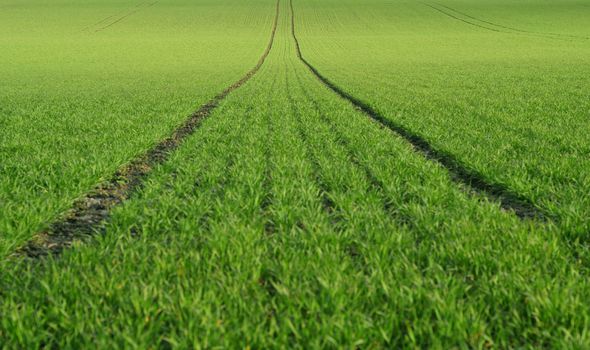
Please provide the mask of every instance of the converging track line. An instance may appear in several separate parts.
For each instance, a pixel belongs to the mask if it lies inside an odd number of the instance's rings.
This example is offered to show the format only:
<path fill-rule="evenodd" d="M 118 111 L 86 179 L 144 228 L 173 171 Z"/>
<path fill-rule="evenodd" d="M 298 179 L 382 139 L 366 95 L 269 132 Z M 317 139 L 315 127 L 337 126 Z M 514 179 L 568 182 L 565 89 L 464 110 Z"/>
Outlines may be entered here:
<path fill-rule="evenodd" d="M 114 25 L 144 9 L 153 6 L 160 1 L 158 0 L 150 2 L 146 1 L 141 2 L 135 6 L 127 9 L 118 13 L 113 14 L 93 24 L 82 29 L 82 32 L 92 32 L 94 33 L 102 31 Z"/>
<path fill-rule="evenodd" d="M 506 29 L 515 32 L 530 34 L 541 36 L 546 36 L 567 38 L 588 40 L 590 38 L 583 36 L 573 35 L 567 34 L 547 32 L 542 32 L 536 31 L 526 30 L 504 25 L 499 24 L 489 21 L 477 18 L 464 12 L 459 11 L 446 5 L 436 3 L 434 4 L 438 6 L 446 9 L 458 14 L 466 17 L 475 21 L 490 25 L 494 27 Z M 426 5 L 431 7 L 433 6 L 428 5 L 424 3 Z"/>
<path fill-rule="evenodd" d="M 47 230 L 37 234 L 14 254 L 18 256 L 22 256 L 34 259 L 50 255 L 57 255 L 78 240 L 89 237 L 99 232 L 105 221 L 110 215 L 112 209 L 127 200 L 134 193 L 141 188 L 147 175 L 151 172 L 153 168 L 165 162 L 173 151 L 178 148 L 185 139 L 194 133 L 204 119 L 208 117 L 221 101 L 248 81 L 259 71 L 272 49 L 277 29 L 280 9 L 280 0 L 276 1 L 276 11 L 269 42 L 257 64 L 240 79 L 203 105 L 167 138 L 161 141 L 143 154 L 132 160 L 128 164 L 121 166 L 109 180 L 98 185 L 81 199 L 74 202 L 71 210 L 66 213 L 62 218 L 50 224 Z"/>
<path fill-rule="evenodd" d="M 295 28 L 295 14 L 292 0 L 290 0 L 291 22 L 291 31 L 295 44 L 297 56 L 318 80 L 343 99 L 347 101 L 373 121 L 388 129 L 401 137 L 413 146 L 415 150 L 421 154 L 427 159 L 439 164 L 449 172 L 453 181 L 469 191 L 477 193 L 499 203 L 502 208 L 515 214 L 522 219 L 545 219 L 548 215 L 543 211 L 535 206 L 529 199 L 514 192 L 503 184 L 491 183 L 478 171 L 466 167 L 452 154 L 436 149 L 424 138 L 401 125 L 383 116 L 367 104 L 346 92 L 324 76 L 303 57 Z"/>
<path fill-rule="evenodd" d="M 467 14 L 458 11 L 444 5 L 436 4 L 439 8 L 428 3 L 420 2 L 424 5 L 448 17 L 466 24 L 493 32 L 517 35 L 523 35 L 541 38 L 565 41 L 573 41 L 576 39 L 581 39 L 585 40 L 589 38 L 561 34 L 537 32 L 518 29 L 506 26 L 495 24 L 491 22 L 479 19 Z M 459 17 L 464 15 L 467 19 Z"/>

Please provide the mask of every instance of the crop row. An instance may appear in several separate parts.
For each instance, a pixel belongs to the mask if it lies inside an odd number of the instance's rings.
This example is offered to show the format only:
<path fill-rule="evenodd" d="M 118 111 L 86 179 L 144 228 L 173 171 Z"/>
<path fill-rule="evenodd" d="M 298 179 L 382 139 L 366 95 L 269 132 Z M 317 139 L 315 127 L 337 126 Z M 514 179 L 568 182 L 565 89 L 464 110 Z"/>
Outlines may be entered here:
<path fill-rule="evenodd" d="M 115 210 L 104 234 L 91 244 L 68 250 L 58 259 L 49 258 L 40 264 L 21 263 L 0 275 L 0 336 L 10 345 L 74 347 L 91 344 L 106 347 L 191 346 L 214 347 L 440 347 L 570 347 L 587 345 L 588 312 L 584 304 L 590 295 L 585 266 L 563 242 L 553 226 L 520 219 L 485 197 L 461 190 L 445 168 L 425 158 L 404 139 L 378 124 L 322 84 L 297 57 L 288 2 L 282 1 L 275 45 L 259 73 L 240 89 L 226 98 L 194 135 L 186 140 L 166 163 L 157 166 L 137 195 Z"/>
<path fill-rule="evenodd" d="M 301 29 L 300 38 L 307 60 L 335 85 L 364 103 L 371 109 L 428 144 L 437 154 L 441 154 L 509 197 L 521 199 L 532 204 L 534 211 L 540 211 L 547 221 L 557 223 L 565 240 L 574 245 L 586 241 L 590 228 L 590 203 L 587 194 L 590 190 L 588 129 L 589 93 L 583 87 L 589 85 L 588 61 L 590 46 L 583 18 L 589 11 L 578 3 L 565 1 L 549 8 L 538 2 L 508 6 L 494 2 L 483 3 L 442 1 L 433 5 L 469 19 L 493 23 L 504 31 L 495 32 L 471 26 L 444 15 L 421 3 L 398 2 L 362 7 L 353 2 L 303 0 L 299 2 L 301 10 L 297 18 Z M 529 22 L 533 12 L 538 21 Z"/>
<path fill-rule="evenodd" d="M 274 4 L 266 2 L 246 5 L 236 1 L 223 1 L 216 7 L 197 7 L 193 2 L 181 1 L 172 6 L 162 3 L 155 4 L 101 32 L 80 31 L 100 18 L 132 10 L 137 2 L 102 3 L 97 5 L 63 4 L 58 7 L 49 7 L 41 1 L 31 0 L 16 6 L 7 6 L 0 11 L 0 77 L 0 129 L 0 259 L 11 253 L 38 232 L 44 230 L 71 206 L 72 202 L 112 175 L 117 169 L 169 135 L 189 114 L 239 78 L 255 64 L 266 44 L 274 13 Z M 199 21 L 192 20 L 198 12 Z"/>

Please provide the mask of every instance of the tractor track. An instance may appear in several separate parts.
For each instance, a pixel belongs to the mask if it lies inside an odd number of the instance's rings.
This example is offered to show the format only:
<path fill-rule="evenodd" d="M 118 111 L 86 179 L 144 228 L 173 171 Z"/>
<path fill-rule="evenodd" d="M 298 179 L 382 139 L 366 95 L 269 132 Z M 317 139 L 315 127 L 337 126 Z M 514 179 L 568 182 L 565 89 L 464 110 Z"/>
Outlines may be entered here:
<path fill-rule="evenodd" d="M 553 33 L 547 33 L 528 31 L 495 24 L 494 23 L 478 19 L 474 17 L 463 13 L 446 6 L 437 4 L 436 5 L 444 8 L 444 10 L 440 8 L 427 3 L 421 2 L 424 5 L 448 17 L 466 24 L 483 29 L 494 32 L 508 34 L 529 36 L 547 39 L 572 42 L 576 39 L 586 39 L 588 38 L 555 34 Z M 468 17 L 468 19 L 458 17 L 460 16 Z"/>
<path fill-rule="evenodd" d="M 252 78 L 260 69 L 266 60 L 272 48 L 277 30 L 280 8 L 280 0 L 276 1 L 276 11 L 269 42 L 262 55 L 255 66 L 242 77 L 203 105 L 195 112 L 167 138 L 161 141 L 141 155 L 122 166 L 105 182 L 99 184 L 91 191 L 73 203 L 72 208 L 56 221 L 49 224 L 47 229 L 39 233 L 17 250 L 13 255 L 35 259 L 50 255 L 57 255 L 76 242 L 84 240 L 99 232 L 110 215 L 111 210 L 131 197 L 131 195 L 141 188 L 146 177 L 155 167 L 165 162 L 171 153 L 179 147 L 183 141 L 197 130 L 203 120 L 207 118 L 219 104 L 223 100 L 231 93 L 239 88 Z"/>
<path fill-rule="evenodd" d="M 454 15 L 449 13 L 429 4 L 425 3 L 423 3 L 424 5 L 441 13 L 448 17 L 449 17 L 456 20 L 473 26 L 491 31 L 510 34 L 511 32 L 504 30 L 493 28 L 489 28 L 489 27 L 466 20 Z"/>
<path fill-rule="evenodd" d="M 512 212 L 521 219 L 532 219 L 545 220 L 549 215 L 532 203 L 529 199 L 514 192 L 503 184 L 489 182 L 482 174 L 475 170 L 466 167 L 453 155 L 447 152 L 436 149 L 423 137 L 415 133 L 398 123 L 383 116 L 367 104 L 346 92 L 324 76 L 303 57 L 295 28 L 295 14 L 293 6 L 293 0 L 290 0 L 291 22 L 291 33 L 295 43 L 297 55 L 301 61 L 319 81 L 333 92 L 351 104 L 356 109 L 364 114 L 373 121 L 397 135 L 413 146 L 414 150 L 430 161 L 437 163 L 448 171 L 453 181 L 466 191 L 484 196 L 493 202 L 498 202 L 503 210 Z"/>
<path fill-rule="evenodd" d="M 588 40 L 588 37 L 566 34 L 546 32 L 542 32 L 526 30 L 504 25 L 498 24 L 490 21 L 484 20 L 478 18 L 445 5 L 435 3 L 436 5 L 449 10 L 453 12 L 476 21 L 487 24 L 492 26 L 509 30 L 516 32 L 546 36 L 550 36 L 566 38 L 571 39 L 579 39 Z"/>
<path fill-rule="evenodd" d="M 153 6 L 160 1 L 158 0 L 150 2 L 144 1 L 139 3 L 134 6 L 122 11 L 118 12 L 106 17 L 99 21 L 82 29 L 81 32 L 93 32 L 95 33 L 106 29 L 121 21 L 130 16 L 146 8 Z"/>

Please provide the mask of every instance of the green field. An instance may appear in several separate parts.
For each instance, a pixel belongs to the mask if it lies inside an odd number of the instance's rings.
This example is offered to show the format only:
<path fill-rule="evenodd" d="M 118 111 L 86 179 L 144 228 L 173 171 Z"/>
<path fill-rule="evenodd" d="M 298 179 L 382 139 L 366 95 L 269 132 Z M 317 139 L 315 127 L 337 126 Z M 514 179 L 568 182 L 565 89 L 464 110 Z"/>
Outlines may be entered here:
<path fill-rule="evenodd" d="M 71 202 L 137 154 L 167 135 L 195 109 L 239 77 L 255 63 L 267 40 L 272 21 L 274 4 L 262 1 L 244 4 L 234 1 L 203 1 L 197 6 L 187 1 L 172 1 L 137 7 L 148 2 L 132 1 L 98 1 L 93 4 L 79 1 L 64 1 L 49 5 L 42 1 L 10 1 L 0 8 L 0 127 L 0 203 L 2 210 L 0 221 L 0 256 L 5 256 L 70 206 Z M 101 30 L 105 25 L 124 18 L 111 27 Z"/>
<path fill-rule="evenodd" d="M 393 0 L 254 0 L 68 1 L 0 0 L 0 348 L 441 348 L 590 348 L 590 138 L 590 0 L 439 0 L 432 2 Z M 117 194 L 113 188 L 127 190 L 116 203 L 90 211 L 84 204 Z M 184 121 L 209 100 L 207 111 L 191 131 L 182 133 Z M 169 148 L 169 136 L 179 144 Z M 29 252 L 33 245 L 43 254 Z"/>

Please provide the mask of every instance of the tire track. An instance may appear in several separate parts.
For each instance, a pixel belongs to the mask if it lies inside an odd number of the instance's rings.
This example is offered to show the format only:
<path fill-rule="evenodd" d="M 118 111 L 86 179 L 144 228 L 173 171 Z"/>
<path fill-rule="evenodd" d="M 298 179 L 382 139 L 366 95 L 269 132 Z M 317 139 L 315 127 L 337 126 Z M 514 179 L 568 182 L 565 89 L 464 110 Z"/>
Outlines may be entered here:
<path fill-rule="evenodd" d="M 131 195 L 141 188 L 146 177 L 155 167 L 165 162 L 171 153 L 179 147 L 183 141 L 197 130 L 203 120 L 208 117 L 220 102 L 251 79 L 261 68 L 272 49 L 277 29 L 280 7 L 280 0 L 276 1 L 276 11 L 269 42 L 257 64 L 241 78 L 202 106 L 193 114 L 167 138 L 163 140 L 147 151 L 119 168 L 108 181 L 98 184 L 96 188 L 88 193 L 82 198 L 74 202 L 72 208 L 56 221 L 50 224 L 48 229 L 37 234 L 22 247 L 17 250 L 14 255 L 36 259 L 49 255 L 57 255 L 76 241 L 85 239 L 99 232 L 105 220 L 109 218 L 111 210 L 118 205 L 129 199 Z"/>
<path fill-rule="evenodd" d="M 466 23 L 466 24 L 485 29 L 491 31 L 503 33 L 510 33 L 510 32 L 492 28 L 471 22 L 446 12 L 431 5 L 426 3 L 422 3 L 422 4 L 435 10 L 453 19 Z"/>
<path fill-rule="evenodd" d="M 81 32 L 89 31 L 94 28 L 93 32 L 96 32 L 114 24 L 113 22 L 105 25 L 104 23 L 112 19 L 116 22 L 118 22 L 127 17 L 141 10 L 142 7 L 150 7 L 154 5 L 160 0 L 157 0 L 149 4 L 149 1 L 143 1 L 130 8 L 118 12 L 104 18 L 97 22 L 82 29 Z M 104 27 L 96 28 L 102 25 Z"/>
<path fill-rule="evenodd" d="M 525 30 L 503 25 L 488 21 L 480 19 L 466 13 L 457 10 L 448 6 L 441 4 L 435 3 L 436 5 L 447 9 L 458 14 L 474 20 L 480 22 L 496 27 L 514 31 L 516 32 L 532 34 L 556 36 L 559 37 L 581 39 L 588 40 L 589 37 L 565 34 L 546 32 L 541 32 Z"/>
<path fill-rule="evenodd" d="M 334 122 L 327 117 L 322 111 L 318 102 L 304 89 L 302 89 L 302 93 L 313 107 L 319 117 L 320 121 L 324 124 L 331 134 L 336 136 L 334 142 L 342 149 L 347 160 L 360 172 L 365 175 L 369 189 L 376 193 L 380 199 L 383 211 L 395 222 L 402 226 L 410 226 L 412 221 L 409 217 L 401 215 L 399 211 L 392 205 L 392 201 L 387 196 L 384 182 L 378 178 L 372 170 L 358 158 L 351 144 L 337 127 Z M 298 76 L 300 86 L 303 88 L 303 83 L 302 83 Z"/>
<path fill-rule="evenodd" d="M 95 30 L 94 33 L 99 32 L 104 30 L 118 23 L 144 9 L 150 7 L 154 6 L 158 1 L 153 1 L 153 2 L 141 7 L 137 8 L 137 9 L 126 14 L 121 17 L 118 18 L 114 21 L 102 27 Z"/>
<path fill-rule="evenodd" d="M 587 39 L 582 37 L 569 38 L 557 36 L 553 36 L 554 34 L 526 31 L 504 26 L 481 20 L 452 9 L 443 5 L 435 4 L 437 5 L 447 9 L 448 10 L 444 10 L 427 3 L 421 2 L 424 5 L 448 17 L 466 24 L 490 31 L 507 34 L 532 36 L 541 38 L 564 41 L 574 41 L 575 38 L 580 39 Z M 461 15 L 471 19 L 469 20 L 459 17 Z M 449 10 L 454 12 L 455 14 L 448 12 Z"/>
<path fill-rule="evenodd" d="M 504 184 L 490 182 L 478 171 L 465 166 L 452 154 L 435 148 L 424 138 L 401 125 L 381 115 L 371 107 L 357 98 L 349 94 L 333 83 L 325 77 L 303 57 L 295 29 L 295 14 L 293 6 L 293 0 L 290 0 L 291 22 L 291 29 L 296 48 L 297 56 L 301 61 L 319 81 L 336 94 L 351 104 L 358 110 L 375 122 L 398 135 L 413 146 L 414 150 L 429 160 L 434 162 L 445 168 L 451 176 L 452 180 L 462 188 L 474 193 L 482 195 L 493 201 L 498 202 L 503 209 L 512 212 L 522 219 L 536 219 L 543 220 L 550 216 L 537 207 L 527 198 L 513 191 Z"/>

